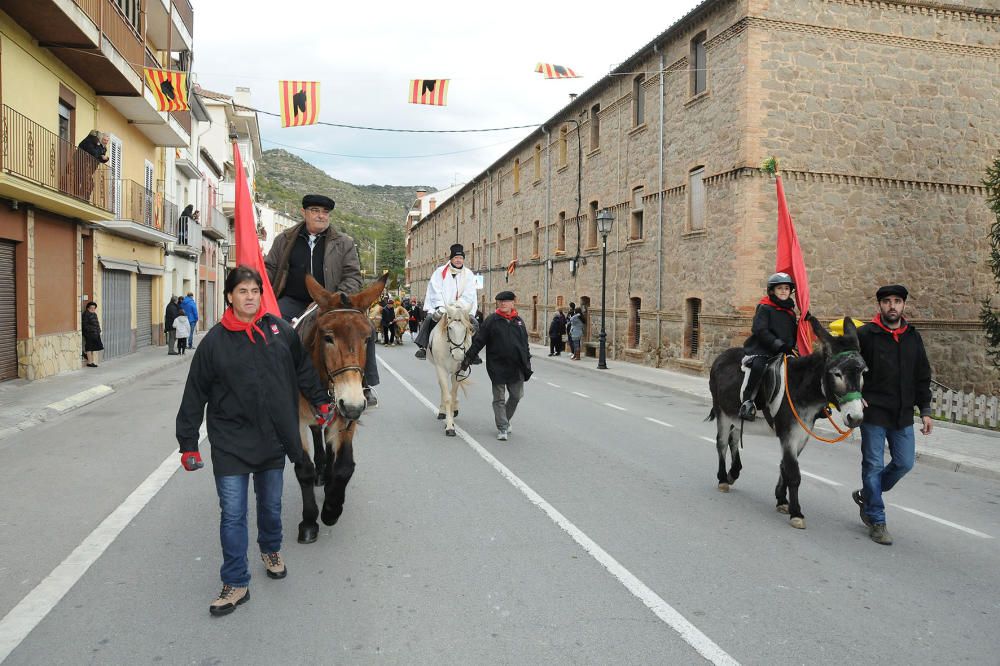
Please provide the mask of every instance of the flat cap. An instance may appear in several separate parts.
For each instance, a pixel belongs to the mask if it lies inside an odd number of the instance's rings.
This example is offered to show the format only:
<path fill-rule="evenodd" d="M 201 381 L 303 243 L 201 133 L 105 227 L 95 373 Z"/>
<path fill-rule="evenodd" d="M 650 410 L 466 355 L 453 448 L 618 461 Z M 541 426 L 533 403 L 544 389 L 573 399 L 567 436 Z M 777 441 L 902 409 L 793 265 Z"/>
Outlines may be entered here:
<path fill-rule="evenodd" d="M 895 284 L 893 285 L 887 285 L 879 288 L 876 293 L 876 300 L 880 301 L 884 298 L 895 295 L 900 297 L 905 301 L 908 296 L 908 290 L 902 285 Z"/>
<path fill-rule="evenodd" d="M 516 300 L 515 293 L 509 290 L 505 290 L 498 293 L 495 298 L 498 301 L 512 301 Z"/>
<path fill-rule="evenodd" d="M 332 211 L 335 207 L 335 201 L 325 195 L 311 194 L 303 196 L 302 203 L 302 207 L 303 209 L 315 206 L 319 206 Z"/>

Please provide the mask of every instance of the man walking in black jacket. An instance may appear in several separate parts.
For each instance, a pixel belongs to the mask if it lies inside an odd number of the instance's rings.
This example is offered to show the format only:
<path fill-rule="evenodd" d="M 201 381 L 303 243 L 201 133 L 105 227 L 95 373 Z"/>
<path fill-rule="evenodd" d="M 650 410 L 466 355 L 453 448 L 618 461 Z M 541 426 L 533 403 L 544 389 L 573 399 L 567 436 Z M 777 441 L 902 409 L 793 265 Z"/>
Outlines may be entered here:
<path fill-rule="evenodd" d="M 871 540 L 883 545 L 891 545 L 893 541 L 886 527 L 885 509 L 882 494 L 890 490 L 913 467 L 915 460 L 915 441 L 913 427 L 913 409 L 918 406 L 922 424 L 921 433 L 928 436 L 933 428 L 930 406 L 931 369 L 921 336 L 903 317 L 908 290 L 900 285 L 888 285 L 878 289 L 876 295 L 879 311 L 873 320 L 858 330 L 860 349 L 867 366 L 862 393 L 866 405 L 862 427 L 862 488 L 853 492 L 852 497 L 859 506 L 862 521 L 868 526 Z M 892 461 L 884 465 L 884 448 L 887 440 Z"/>
<path fill-rule="evenodd" d="M 532 374 L 527 334 L 525 324 L 514 308 L 515 294 L 510 291 L 503 291 L 496 295 L 497 310 L 487 317 L 474 337 L 462 364 L 462 370 L 467 369 L 482 348 L 486 346 L 486 368 L 493 386 L 493 407 L 498 440 L 507 441 L 510 429 L 510 421 L 523 394 L 523 386 Z"/>
<path fill-rule="evenodd" d="M 249 599 L 247 504 L 249 479 L 252 474 L 257 504 L 258 544 L 268 577 L 282 579 L 288 573 L 280 552 L 282 543 L 281 502 L 285 456 L 295 463 L 304 456 L 299 433 L 298 403 L 300 391 L 318 411 L 317 422 L 324 425 L 332 420 L 329 398 L 296 332 L 282 318 L 260 313 L 262 277 L 255 269 L 240 265 L 230 272 L 224 285 L 228 305 L 221 320 L 204 336 L 193 359 L 176 421 L 176 435 L 184 468 L 192 472 L 203 466 L 198 448 L 200 426 L 206 413 L 213 469 L 221 512 L 220 536 L 223 549 L 222 592 L 210 606 L 211 615 L 226 615 Z"/>

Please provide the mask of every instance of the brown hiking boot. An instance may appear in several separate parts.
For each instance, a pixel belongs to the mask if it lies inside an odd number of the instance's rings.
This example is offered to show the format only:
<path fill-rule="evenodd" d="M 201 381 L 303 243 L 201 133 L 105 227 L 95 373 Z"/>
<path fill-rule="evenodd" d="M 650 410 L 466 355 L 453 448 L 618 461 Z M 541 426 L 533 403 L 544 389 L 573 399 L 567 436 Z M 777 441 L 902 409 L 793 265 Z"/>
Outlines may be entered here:
<path fill-rule="evenodd" d="M 888 531 L 885 523 L 876 523 L 871 525 L 869 532 L 869 535 L 872 540 L 881 545 L 892 545 L 893 540 Z"/>
<path fill-rule="evenodd" d="M 249 591 L 248 587 L 236 587 L 226 584 L 224 584 L 218 598 L 210 605 L 210 614 L 214 616 L 220 616 L 227 615 L 233 612 L 237 606 L 247 602 L 249 599 Z"/>
<path fill-rule="evenodd" d="M 864 524 L 870 528 L 872 527 L 872 522 L 868 517 L 864 510 L 864 502 L 862 494 L 862 489 L 859 489 L 852 492 L 852 500 L 859 506 L 860 518 Z"/>
<path fill-rule="evenodd" d="M 273 579 L 279 579 L 284 578 L 287 574 L 287 569 L 279 552 L 261 553 L 261 558 L 265 565 L 267 576 Z"/>

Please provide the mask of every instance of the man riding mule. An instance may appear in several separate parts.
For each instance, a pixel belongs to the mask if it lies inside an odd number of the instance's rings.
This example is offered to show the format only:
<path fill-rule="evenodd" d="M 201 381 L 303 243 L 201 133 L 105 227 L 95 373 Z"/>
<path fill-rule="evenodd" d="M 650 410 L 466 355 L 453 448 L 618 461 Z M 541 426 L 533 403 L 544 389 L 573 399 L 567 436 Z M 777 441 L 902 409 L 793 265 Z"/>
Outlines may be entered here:
<path fill-rule="evenodd" d="M 476 275 L 468 268 L 464 266 L 465 253 L 462 244 L 453 244 L 450 249 L 448 262 L 436 268 L 429 279 L 423 306 L 428 315 L 421 324 L 415 341 L 418 347 L 415 357 L 426 358 L 426 349 L 429 345 L 431 330 L 443 316 L 445 306 L 458 301 L 467 310 L 475 332 L 478 328 L 476 294 Z M 482 363 L 477 356 L 473 363 Z"/>
<path fill-rule="evenodd" d="M 775 489 L 778 511 L 790 514 L 791 526 L 802 529 L 805 524 L 798 497 L 798 491 L 801 481 L 798 459 L 810 436 L 818 437 L 811 430 L 816 420 L 826 415 L 829 403 L 836 405 L 846 425 L 851 428 L 861 425 L 863 414 L 861 394 L 862 376 L 867 368 L 859 350 L 857 331 L 851 319 L 845 319 L 843 336 L 833 337 L 814 317 L 807 315 L 807 321 L 811 325 L 819 343 L 810 355 L 803 357 L 785 357 L 774 400 L 763 405 L 769 430 L 779 438 L 782 450 L 778 482 Z M 739 452 L 744 426 L 755 432 L 767 432 L 764 426 L 742 419 L 740 414 L 743 348 L 731 348 L 722 353 L 713 363 L 709 382 L 713 403 L 708 419 L 717 419 L 718 489 L 726 493 L 739 476 L 742 467 Z M 726 452 L 728 448 L 732 461 L 730 469 L 726 471 Z"/>
<path fill-rule="evenodd" d="M 381 278 L 354 295 L 327 291 L 311 276 L 306 276 L 305 283 L 309 293 L 316 305 L 308 310 L 297 323 L 297 333 L 325 385 L 334 405 L 332 420 L 323 428 L 315 425 L 309 403 L 305 395 L 299 396 L 299 433 L 305 456 L 295 464 L 295 471 L 303 496 L 303 514 L 298 531 L 298 542 L 312 544 L 318 537 L 317 515 L 327 525 L 335 525 L 343 510 L 346 488 L 354 472 L 353 440 L 358 420 L 368 404 L 364 391 L 363 380 L 371 329 L 366 310 L 376 302 L 384 289 L 389 273 L 384 273 Z M 325 495 L 321 516 L 316 501 L 313 485 L 324 485 Z"/>

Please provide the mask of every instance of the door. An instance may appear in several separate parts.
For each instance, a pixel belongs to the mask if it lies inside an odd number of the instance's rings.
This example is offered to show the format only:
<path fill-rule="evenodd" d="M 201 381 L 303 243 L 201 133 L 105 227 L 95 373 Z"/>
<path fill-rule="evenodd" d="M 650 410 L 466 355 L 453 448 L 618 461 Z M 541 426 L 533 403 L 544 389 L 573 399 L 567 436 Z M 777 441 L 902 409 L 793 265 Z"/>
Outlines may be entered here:
<path fill-rule="evenodd" d="M 16 318 L 15 243 L 0 240 L 0 381 L 17 378 L 17 331 Z"/>
<path fill-rule="evenodd" d="M 105 348 L 104 357 L 112 358 L 132 352 L 131 341 L 132 337 L 131 320 L 131 272 L 111 270 L 104 269 L 102 279 L 102 294 L 101 315 L 102 337 Z"/>
<path fill-rule="evenodd" d="M 136 335 L 136 349 L 152 345 L 152 277 L 140 275 L 137 278 L 136 309 L 137 314 Z"/>

